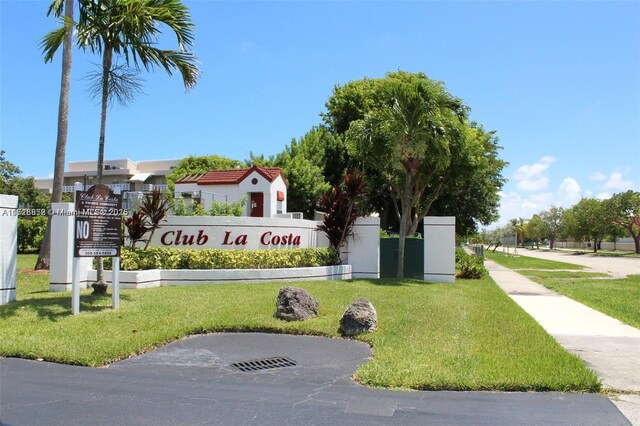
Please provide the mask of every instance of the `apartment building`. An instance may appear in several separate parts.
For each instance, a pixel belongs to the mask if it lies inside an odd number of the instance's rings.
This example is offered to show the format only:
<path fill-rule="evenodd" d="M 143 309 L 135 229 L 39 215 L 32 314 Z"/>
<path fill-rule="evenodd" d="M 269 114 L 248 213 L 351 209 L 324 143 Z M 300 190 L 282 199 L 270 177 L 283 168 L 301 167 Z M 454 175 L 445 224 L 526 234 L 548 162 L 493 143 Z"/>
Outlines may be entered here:
<path fill-rule="evenodd" d="M 118 159 L 114 160 L 104 160 L 103 169 L 102 183 L 122 193 L 129 192 L 149 192 L 155 189 L 162 191 L 167 189 L 166 177 L 178 164 L 181 159 L 163 160 L 133 161 L 129 159 Z M 63 193 L 72 193 L 76 184 L 82 184 L 87 187 L 97 183 L 97 161 L 77 161 L 68 163 L 67 169 L 64 174 Z M 53 178 L 46 179 L 36 179 L 36 185 L 42 192 L 52 193 Z"/>

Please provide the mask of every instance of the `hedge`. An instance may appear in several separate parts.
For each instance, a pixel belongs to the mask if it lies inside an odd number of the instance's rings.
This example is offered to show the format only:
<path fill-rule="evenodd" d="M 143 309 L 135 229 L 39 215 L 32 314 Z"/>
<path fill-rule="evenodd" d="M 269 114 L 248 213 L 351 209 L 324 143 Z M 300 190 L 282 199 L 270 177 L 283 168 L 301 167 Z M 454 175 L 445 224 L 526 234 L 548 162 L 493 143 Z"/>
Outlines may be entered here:
<path fill-rule="evenodd" d="M 328 248 L 301 248 L 281 250 L 240 250 L 200 249 L 196 250 L 168 248 L 157 248 L 151 247 L 147 249 L 121 247 L 121 270 L 176 269 L 266 269 L 311 267 L 335 265 L 340 263 L 339 257 L 334 249 Z M 110 257 L 105 262 L 105 269 L 111 269 Z"/>

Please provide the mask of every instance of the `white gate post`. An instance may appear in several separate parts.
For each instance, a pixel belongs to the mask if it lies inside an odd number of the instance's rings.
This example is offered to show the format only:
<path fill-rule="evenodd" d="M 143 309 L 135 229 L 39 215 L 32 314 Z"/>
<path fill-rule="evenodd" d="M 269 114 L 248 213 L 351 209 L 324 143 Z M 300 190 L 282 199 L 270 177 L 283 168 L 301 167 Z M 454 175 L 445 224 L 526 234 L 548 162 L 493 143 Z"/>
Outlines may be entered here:
<path fill-rule="evenodd" d="M 0 305 L 16 300 L 17 259 L 17 228 L 18 218 L 17 213 L 18 197 L 11 195 L 0 195 Z"/>
<path fill-rule="evenodd" d="M 447 283 L 455 283 L 455 217 L 424 217 L 424 281 Z"/>

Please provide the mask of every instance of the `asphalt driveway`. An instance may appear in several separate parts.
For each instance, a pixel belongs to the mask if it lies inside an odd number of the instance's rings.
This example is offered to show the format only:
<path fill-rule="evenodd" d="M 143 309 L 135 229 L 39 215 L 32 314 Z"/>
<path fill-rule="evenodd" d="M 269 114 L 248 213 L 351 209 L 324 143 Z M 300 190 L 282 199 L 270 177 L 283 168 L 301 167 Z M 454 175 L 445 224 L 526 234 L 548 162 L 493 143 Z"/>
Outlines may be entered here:
<path fill-rule="evenodd" d="M 407 392 L 371 389 L 356 384 L 350 377 L 359 365 L 367 361 L 371 355 L 368 345 L 349 340 L 254 333 L 229 333 L 190 337 L 141 356 L 115 363 L 107 368 L 89 368 L 17 359 L 0 359 L 0 418 L 3 425 L 105 425 L 284 424 L 364 424 L 531 425 L 538 424 L 629 425 L 628 421 L 608 399 L 592 394 L 470 392 Z M 231 365 L 247 361 L 268 360 L 256 368 L 273 367 L 268 361 L 287 359 L 289 366 L 243 371 Z"/>

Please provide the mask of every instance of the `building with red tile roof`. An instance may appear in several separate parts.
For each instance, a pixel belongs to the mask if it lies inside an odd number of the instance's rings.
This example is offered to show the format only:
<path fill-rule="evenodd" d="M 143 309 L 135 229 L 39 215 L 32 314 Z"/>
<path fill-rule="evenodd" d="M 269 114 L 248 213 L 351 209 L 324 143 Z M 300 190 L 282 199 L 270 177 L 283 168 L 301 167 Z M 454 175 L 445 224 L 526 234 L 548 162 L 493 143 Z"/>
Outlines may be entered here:
<path fill-rule="evenodd" d="M 205 210 L 209 210 L 214 202 L 224 202 L 231 203 L 246 199 L 245 212 L 246 216 L 261 217 L 271 217 L 277 214 L 286 214 L 286 205 L 287 183 L 281 168 L 271 168 L 259 166 L 254 166 L 250 168 L 240 168 L 221 170 L 211 170 L 205 173 L 193 174 L 188 174 L 176 181 L 175 192 L 176 198 L 186 198 L 202 204 Z"/>

